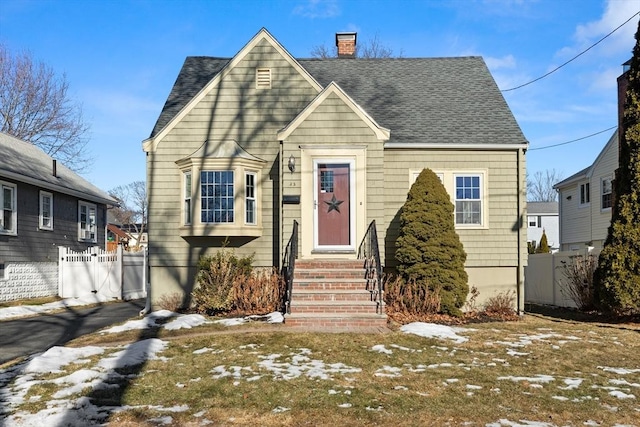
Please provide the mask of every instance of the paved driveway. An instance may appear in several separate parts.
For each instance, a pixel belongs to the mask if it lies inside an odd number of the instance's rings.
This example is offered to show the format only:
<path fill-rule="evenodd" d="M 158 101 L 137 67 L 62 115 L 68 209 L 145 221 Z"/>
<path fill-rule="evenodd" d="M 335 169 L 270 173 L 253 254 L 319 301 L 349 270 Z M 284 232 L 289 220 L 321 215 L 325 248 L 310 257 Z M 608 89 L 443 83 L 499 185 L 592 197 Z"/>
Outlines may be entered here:
<path fill-rule="evenodd" d="M 79 307 L 68 307 L 63 311 L 55 314 L 49 313 L 23 319 L 0 321 L 0 365 L 15 358 L 45 351 L 53 346 L 63 345 L 71 340 L 83 335 L 88 334 L 107 326 L 122 322 L 133 317 L 137 317 L 140 311 L 145 305 L 145 299 L 97 305 L 91 308 Z"/>

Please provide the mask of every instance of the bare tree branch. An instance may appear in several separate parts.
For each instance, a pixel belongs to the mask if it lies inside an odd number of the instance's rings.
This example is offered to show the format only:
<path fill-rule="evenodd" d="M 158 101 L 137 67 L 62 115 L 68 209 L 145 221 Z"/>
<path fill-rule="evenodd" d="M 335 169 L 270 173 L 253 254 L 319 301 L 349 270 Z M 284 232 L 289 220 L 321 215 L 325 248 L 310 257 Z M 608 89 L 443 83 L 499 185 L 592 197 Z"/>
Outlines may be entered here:
<path fill-rule="evenodd" d="M 116 187 L 109 191 L 109 194 L 119 202 L 119 207 L 115 207 L 112 211 L 113 217 L 123 225 L 133 226 L 137 235 L 137 246 L 139 246 L 141 241 L 142 236 L 146 229 L 148 212 L 148 206 L 146 186 L 145 181 L 135 181 L 129 184 Z"/>
<path fill-rule="evenodd" d="M 29 53 L 23 53 L 13 56 L 4 45 L 0 44 L 0 117 L 1 131 L 38 146 L 49 155 L 57 159 L 76 172 L 87 171 L 93 161 L 87 150 L 89 126 L 84 123 L 81 107 L 70 99 L 68 92 L 69 85 L 64 74 L 60 77 L 55 74 L 52 69 L 41 62 L 35 63 Z"/>
<path fill-rule="evenodd" d="M 529 201 L 550 202 L 557 201 L 557 191 L 552 187 L 562 179 L 562 174 L 554 169 L 550 170 L 540 171 L 535 172 L 532 177 L 527 173 L 527 200 Z"/>

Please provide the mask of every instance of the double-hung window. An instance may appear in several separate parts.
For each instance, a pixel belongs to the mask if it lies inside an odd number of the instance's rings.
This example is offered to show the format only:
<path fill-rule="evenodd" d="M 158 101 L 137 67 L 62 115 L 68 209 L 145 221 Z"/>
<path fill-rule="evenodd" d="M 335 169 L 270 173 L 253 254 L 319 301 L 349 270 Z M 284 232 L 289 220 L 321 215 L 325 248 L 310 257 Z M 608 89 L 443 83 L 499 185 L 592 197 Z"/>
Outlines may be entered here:
<path fill-rule="evenodd" d="M 192 203 L 191 205 L 192 197 L 192 176 L 191 171 L 185 171 L 184 174 L 184 224 L 189 226 L 192 222 Z"/>
<path fill-rule="evenodd" d="M 53 194 L 45 191 L 40 191 L 39 202 L 39 228 L 42 230 L 53 230 Z"/>
<path fill-rule="evenodd" d="M 253 225 L 257 223 L 256 206 L 256 174 L 252 172 L 247 172 L 249 173 L 245 173 L 245 223 Z"/>
<path fill-rule="evenodd" d="M 96 205 L 89 203 L 80 201 L 78 205 L 78 226 L 79 232 L 78 239 L 81 241 L 96 242 Z"/>
<path fill-rule="evenodd" d="M 580 185 L 580 205 L 586 205 L 590 203 L 590 185 L 588 182 Z"/>
<path fill-rule="evenodd" d="M 612 207 L 612 183 L 611 178 L 603 178 L 601 182 L 601 209 L 608 209 Z"/>
<path fill-rule="evenodd" d="M 482 225 L 482 182 L 481 175 L 475 174 L 467 175 L 455 175 L 455 221 L 457 225 Z"/>
<path fill-rule="evenodd" d="M 1 191 L 0 192 L 0 205 L 2 208 L 2 212 L 0 216 L 0 234 L 17 234 L 17 211 L 16 204 L 17 206 L 16 197 L 17 190 L 15 184 L 4 182 L 0 182 Z"/>

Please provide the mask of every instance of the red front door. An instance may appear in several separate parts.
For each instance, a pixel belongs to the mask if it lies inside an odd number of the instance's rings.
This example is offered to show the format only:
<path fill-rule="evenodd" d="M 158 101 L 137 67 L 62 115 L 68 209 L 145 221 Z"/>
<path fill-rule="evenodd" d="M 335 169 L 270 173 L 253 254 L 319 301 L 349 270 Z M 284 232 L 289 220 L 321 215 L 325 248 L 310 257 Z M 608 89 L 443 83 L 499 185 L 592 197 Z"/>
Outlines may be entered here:
<path fill-rule="evenodd" d="M 351 244 L 350 237 L 350 164 L 318 163 L 317 168 L 317 198 L 318 246 L 347 246 Z"/>

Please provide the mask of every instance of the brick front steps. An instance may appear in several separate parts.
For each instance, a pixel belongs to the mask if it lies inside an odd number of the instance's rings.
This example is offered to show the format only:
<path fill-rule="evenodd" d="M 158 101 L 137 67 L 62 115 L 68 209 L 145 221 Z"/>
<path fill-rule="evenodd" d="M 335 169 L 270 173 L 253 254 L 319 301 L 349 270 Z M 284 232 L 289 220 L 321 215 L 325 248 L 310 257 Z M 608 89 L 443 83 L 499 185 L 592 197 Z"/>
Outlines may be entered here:
<path fill-rule="evenodd" d="M 298 326 L 312 328 L 338 329 L 385 328 L 387 321 L 386 314 L 378 314 L 378 306 L 379 302 L 374 300 L 374 293 L 367 289 L 367 282 L 365 276 L 364 262 L 359 260 L 317 259 L 319 260 L 296 260 L 290 307 L 290 313 L 285 316 L 285 324 L 289 326 Z"/>

